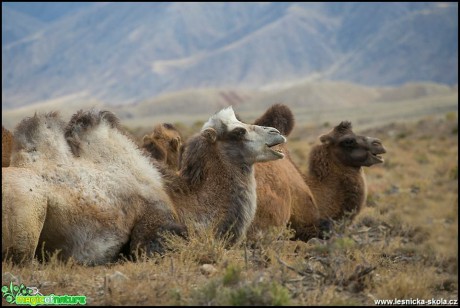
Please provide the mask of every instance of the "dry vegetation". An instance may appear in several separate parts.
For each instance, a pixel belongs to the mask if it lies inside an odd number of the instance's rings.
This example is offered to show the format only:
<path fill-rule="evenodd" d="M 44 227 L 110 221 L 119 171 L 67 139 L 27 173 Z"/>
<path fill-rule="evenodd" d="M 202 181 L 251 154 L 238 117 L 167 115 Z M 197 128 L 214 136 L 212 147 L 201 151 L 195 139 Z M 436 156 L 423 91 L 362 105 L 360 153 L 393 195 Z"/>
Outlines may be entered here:
<path fill-rule="evenodd" d="M 355 124 L 355 132 L 381 138 L 387 150 L 385 163 L 366 169 L 369 192 L 367 205 L 351 224 L 337 222 L 329 240 L 312 240 L 307 243 L 289 241 L 290 231 L 282 230 L 267 235 L 257 248 L 246 248 L 243 243 L 227 250 L 223 241 L 210 240 L 209 231 L 193 233 L 189 242 L 176 238 L 168 239 L 172 250 L 162 257 L 142 258 L 137 262 L 123 261 L 107 266 L 85 267 L 70 262 L 64 263 L 53 260 L 47 264 L 35 263 L 26 267 L 17 267 L 8 262 L 2 262 L 2 284 L 19 283 L 38 288 L 42 294 L 86 295 L 88 304 L 95 305 L 335 305 L 374 305 L 374 299 L 458 299 L 458 113 L 452 112 L 440 117 L 426 117 L 414 122 L 389 124 L 360 131 L 359 124 Z M 306 170 L 306 155 L 320 133 L 328 132 L 333 122 L 322 126 L 297 126 L 289 140 L 291 152 L 302 171 Z M 184 136 L 188 136 L 198 128 L 183 126 Z"/>

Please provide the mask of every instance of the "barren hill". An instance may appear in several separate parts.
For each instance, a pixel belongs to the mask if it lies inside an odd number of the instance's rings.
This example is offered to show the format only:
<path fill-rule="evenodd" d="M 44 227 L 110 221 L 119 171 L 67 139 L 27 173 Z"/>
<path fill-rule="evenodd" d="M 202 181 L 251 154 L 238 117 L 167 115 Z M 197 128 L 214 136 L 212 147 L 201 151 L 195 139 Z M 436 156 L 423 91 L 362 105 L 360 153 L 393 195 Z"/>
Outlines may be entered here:
<path fill-rule="evenodd" d="M 2 20 L 14 28 L 12 14 L 23 14 L 45 23 L 44 27 L 34 27 L 8 44 L 2 43 L 2 109 L 12 108 L 83 92 L 109 105 L 136 103 L 161 94 L 199 88 L 222 88 L 235 87 L 256 90 L 269 84 L 281 84 L 301 79 L 322 81 L 331 79 L 374 86 L 401 85 L 407 82 L 425 81 L 450 84 L 458 84 L 458 3 L 288 3 L 174 3 L 125 3 L 90 3 L 83 5 L 59 3 L 53 10 L 53 3 L 38 4 L 37 17 L 26 4 L 2 3 Z"/>

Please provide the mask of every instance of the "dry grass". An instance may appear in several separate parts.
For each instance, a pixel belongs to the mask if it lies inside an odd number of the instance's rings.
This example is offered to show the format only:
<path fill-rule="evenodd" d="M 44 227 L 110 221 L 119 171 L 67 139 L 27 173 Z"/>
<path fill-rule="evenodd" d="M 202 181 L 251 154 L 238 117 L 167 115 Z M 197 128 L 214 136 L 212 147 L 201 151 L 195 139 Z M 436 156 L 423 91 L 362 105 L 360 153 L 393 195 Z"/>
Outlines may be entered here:
<path fill-rule="evenodd" d="M 46 264 L 35 263 L 25 267 L 17 267 L 8 262 L 2 262 L 2 286 L 13 282 L 38 287 L 42 294 L 86 295 L 88 304 L 95 305 L 374 305 L 374 299 L 441 299 L 458 299 L 458 113 L 450 113 L 442 118 L 424 118 L 413 123 L 388 125 L 359 132 L 359 125 L 355 125 L 355 131 L 382 139 L 388 151 L 385 164 L 366 169 L 369 192 L 367 205 L 352 223 L 344 222 L 335 224 L 329 241 L 312 239 L 308 243 L 289 241 L 290 231 L 280 230 L 266 234 L 257 247 L 251 248 L 241 243 L 230 249 L 226 248 L 226 241 L 211 240 L 211 230 L 197 230 L 188 241 L 173 237 L 167 238 L 171 250 L 164 255 L 150 258 L 140 257 L 138 262 L 123 261 L 106 266 L 84 267 L 71 262 L 62 263 L 55 259 Z M 318 135 L 329 130 L 328 125 L 309 127 L 298 125 L 289 141 L 292 154 L 302 170 L 306 170 L 306 154 Z M 192 128 L 185 135 L 192 133 Z"/>

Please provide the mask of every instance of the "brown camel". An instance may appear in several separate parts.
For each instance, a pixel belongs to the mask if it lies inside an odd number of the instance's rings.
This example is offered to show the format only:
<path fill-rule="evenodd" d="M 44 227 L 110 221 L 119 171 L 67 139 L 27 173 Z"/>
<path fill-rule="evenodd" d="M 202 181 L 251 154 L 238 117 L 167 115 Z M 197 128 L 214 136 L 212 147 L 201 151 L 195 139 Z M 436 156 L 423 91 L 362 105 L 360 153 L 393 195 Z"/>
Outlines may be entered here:
<path fill-rule="evenodd" d="M 342 218 L 346 215 L 353 217 L 359 212 L 366 199 L 367 189 L 363 167 L 367 167 L 384 162 L 379 155 L 386 152 L 380 140 L 375 138 L 353 134 L 351 122 L 342 122 L 327 134 L 320 136 L 321 145 L 314 146 L 310 153 L 308 174 L 304 178 L 313 195 L 319 211 L 321 223 Z M 292 113 L 286 105 L 277 104 L 272 107 L 259 119 L 255 123 L 259 125 L 270 125 L 278 129 L 283 133 L 290 134 L 283 128 L 292 120 Z M 305 224 L 305 218 L 309 222 L 310 204 L 299 202 L 292 207 L 290 222 L 293 229 L 298 233 L 302 233 L 302 228 Z"/>
<path fill-rule="evenodd" d="M 328 133 L 319 137 L 321 144 L 313 147 L 310 153 L 308 173 L 306 177 L 306 181 L 313 193 L 317 202 L 322 219 L 328 219 L 337 220 L 347 216 L 351 219 L 357 215 L 361 209 L 366 199 L 367 193 L 367 186 L 363 167 L 369 167 L 375 164 L 383 163 L 383 159 L 379 154 L 387 153 L 380 140 L 372 137 L 357 135 L 352 131 L 352 126 L 350 122 L 343 121 Z"/>
<path fill-rule="evenodd" d="M 268 226 L 285 226 L 288 222 L 295 231 L 295 239 L 306 241 L 313 237 L 320 235 L 321 228 L 319 212 L 315 198 L 305 181 L 303 176 L 296 165 L 292 160 L 286 145 L 283 145 L 283 151 L 286 157 L 283 161 L 272 162 L 268 164 L 260 164 L 256 165 L 256 175 L 258 186 L 258 206 L 255 220 L 252 229 L 254 233 L 262 231 Z M 294 127 L 294 117 L 290 109 L 283 105 L 274 105 L 267 110 L 262 116 L 255 120 L 254 124 L 259 125 L 270 125 L 277 128 L 284 136 L 288 136 L 292 131 Z"/>
<path fill-rule="evenodd" d="M 212 116 L 204 125 L 200 133 L 189 139 L 184 148 L 179 176 L 170 171 L 171 183 L 167 186 L 178 213 L 182 220 L 191 219 L 201 225 L 209 225 L 213 220 L 217 221 L 217 235 L 229 235 L 233 243 L 246 234 L 247 229 L 252 222 L 256 211 L 256 183 L 254 175 L 254 163 L 278 160 L 284 157 L 283 153 L 270 148 L 287 140 L 275 129 L 242 123 L 236 119 L 233 109 L 229 107 Z"/>
<path fill-rule="evenodd" d="M 75 131 L 84 131 L 91 126 L 91 134 L 87 134 L 80 144 L 72 143 L 73 148 L 78 150 L 81 155 L 78 159 L 72 153 L 65 137 L 66 123 L 62 121 L 56 112 L 24 119 L 18 126 L 14 133 L 17 149 L 12 156 L 11 167 L 2 169 L 2 258 L 9 257 L 16 263 L 30 261 L 36 253 L 39 257 L 41 251 L 50 252 L 60 251 L 58 256 L 63 259 L 72 258 L 82 264 L 102 264 L 116 260 L 121 250 L 128 244 L 144 247 L 148 252 L 156 251 L 161 244 L 161 235 L 163 231 L 180 232 L 184 230 L 176 222 L 175 212 L 170 200 L 163 187 L 163 180 L 159 172 L 132 142 L 116 128 L 116 119 L 111 113 L 100 113 L 93 117 L 80 122 L 74 127 Z M 137 236 L 136 229 L 146 228 L 142 223 L 148 217 L 149 228 L 147 236 Z M 97 157 L 93 161 L 85 159 L 85 154 L 92 149 L 92 145 L 102 152 L 93 151 L 88 155 Z"/>
<path fill-rule="evenodd" d="M 143 148 L 155 159 L 159 161 L 163 162 L 168 166 L 174 170 L 179 170 L 179 156 L 181 151 L 182 145 L 182 137 L 179 131 L 171 124 L 167 123 L 163 123 L 155 126 L 151 134 L 143 136 Z"/>
<path fill-rule="evenodd" d="M 14 144 L 14 139 L 12 133 L 8 130 L 2 126 L 2 167 L 8 167 L 10 164 L 10 159 L 12 151 Z"/>
<path fill-rule="evenodd" d="M 255 177 L 257 185 L 256 191 L 257 195 L 257 208 L 254 220 L 248 231 L 248 238 L 253 241 L 257 241 L 257 238 L 270 227 L 278 227 L 285 226 L 290 220 L 294 213 L 303 220 L 299 225 L 295 219 L 292 226 L 296 229 L 296 237 L 306 240 L 312 237 L 318 235 L 319 227 L 319 213 L 312 194 L 303 177 L 296 166 L 292 161 L 285 143 L 277 147 L 285 154 L 285 159 L 255 164 Z M 281 106 L 274 106 L 268 110 L 263 116 L 256 120 L 255 124 L 265 126 L 269 122 L 278 129 L 285 136 L 289 135 L 294 126 L 294 118 L 290 110 Z M 158 130 L 151 135 L 167 141 L 169 136 Z M 167 165 L 173 170 L 175 170 L 175 164 L 168 163 Z M 187 144 L 181 149 L 187 149 Z"/>

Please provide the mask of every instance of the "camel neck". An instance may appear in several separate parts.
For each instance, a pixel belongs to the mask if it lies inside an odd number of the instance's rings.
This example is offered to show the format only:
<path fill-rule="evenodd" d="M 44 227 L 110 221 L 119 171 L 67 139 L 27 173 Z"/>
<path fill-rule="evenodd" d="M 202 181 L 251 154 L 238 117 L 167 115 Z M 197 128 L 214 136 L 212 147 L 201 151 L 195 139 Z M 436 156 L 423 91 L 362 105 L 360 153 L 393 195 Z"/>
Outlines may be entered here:
<path fill-rule="evenodd" d="M 239 175 L 236 171 L 231 177 L 229 177 L 224 189 L 226 189 L 229 197 L 229 205 L 227 209 L 227 214 L 219 224 L 218 231 L 220 235 L 224 235 L 227 233 L 233 235 L 233 242 L 246 233 L 247 229 L 255 217 L 257 203 L 256 192 L 256 182 L 253 166 L 245 166 L 239 169 Z"/>
<path fill-rule="evenodd" d="M 180 172 L 182 178 L 190 189 L 187 197 L 177 193 L 174 197 L 182 213 L 193 216 L 198 221 L 209 223 L 217 221 L 217 231 L 220 236 L 227 234 L 232 235 L 234 241 L 243 235 L 254 218 L 256 209 L 256 185 L 253 165 L 242 161 L 237 161 L 238 157 L 232 153 L 224 153 L 216 148 L 202 146 L 199 144 L 195 144 L 183 161 L 183 165 Z"/>

